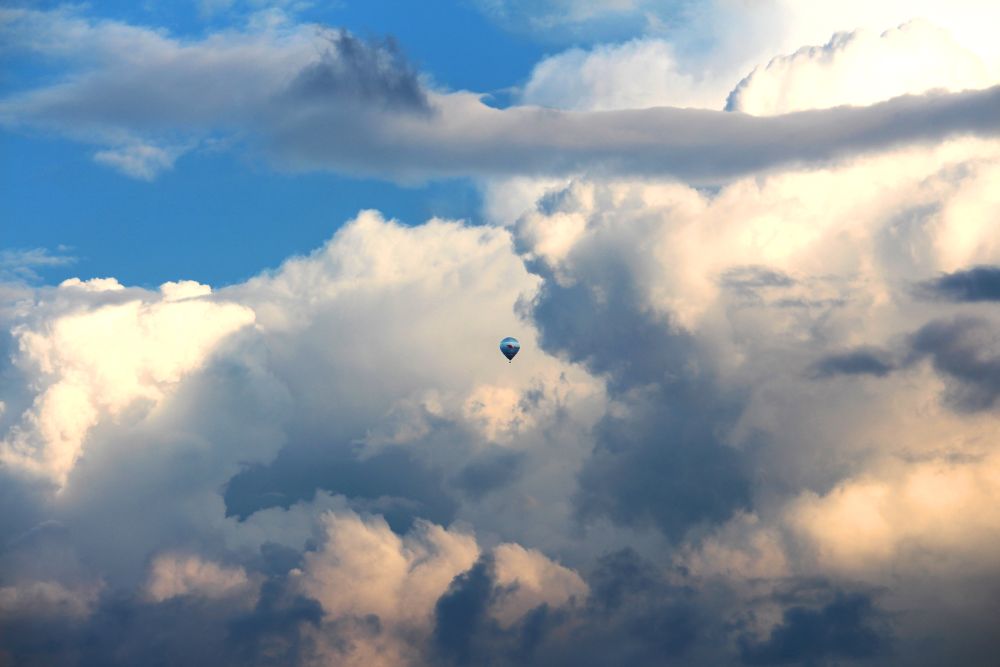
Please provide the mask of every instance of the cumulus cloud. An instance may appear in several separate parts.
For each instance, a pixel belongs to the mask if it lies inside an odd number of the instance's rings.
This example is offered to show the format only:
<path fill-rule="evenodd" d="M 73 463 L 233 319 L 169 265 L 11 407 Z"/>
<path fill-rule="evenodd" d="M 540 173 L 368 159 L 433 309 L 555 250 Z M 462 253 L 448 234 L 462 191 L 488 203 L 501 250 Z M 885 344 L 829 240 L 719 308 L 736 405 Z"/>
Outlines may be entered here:
<path fill-rule="evenodd" d="M 46 549 L 30 538 L 4 564 L 10 606 L 25 605 L 42 581 L 70 591 L 98 590 L 74 617 L 37 603 L 46 627 L 92 635 L 138 659 L 145 654 L 114 620 L 115 607 L 190 634 L 189 648 L 168 645 L 169 656 L 184 657 L 192 644 L 224 663 L 337 661 L 341 663 L 658 664 L 667 656 L 697 664 L 883 656 L 886 646 L 909 661 L 924 626 L 909 613 L 925 608 L 939 580 L 964 591 L 994 575 L 994 522 L 990 482 L 995 458 L 987 448 L 996 413 L 980 402 L 972 413 L 950 398 L 950 386 L 988 396 L 990 318 L 968 323 L 952 311 L 985 304 L 924 299 L 913 287 L 960 267 L 995 264 L 988 226 L 975 226 L 956 239 L 956 215 L 989 216 L 989 200 L 972 209 L 973 194 L 994 178 L 996 144 L 965 139 L 936 147 L 902 149 L 829 167 L 741 180 L 711 192 L 672 182 L 586 179 L 556 185 L 510 228 L 434 220 L 410 228 L 364 211 L 315 252 L 218 293 L 190 280 L 167 283 L 154 293 L 102 278 L 40 289 L 37 306 L 4 309 L 14 357 L 4 388 L 6 442 L 51 413 L 37 400 L 60 382 L 70 383 L 94 412 L 60 467 L 38 458 L 64 484 L 58 495 L 13 461 L 4 470 L 19 481 L 6 492 L 73 530 L 45 529 Z M 936 608 L 933 622 L 947 624 L 968 610 L 989 616 L 989 599 Z M 494 352 L 498 333 L 517 333 L 525 348 L 513 365 Z M 952 655 L 956 641 L 933 635 L 931 657 Z M 42 650 L 28 638 L 9 649 L 19 658 Z M 869 357 L 894 364 L 892 373 L 872 375 Z M 969 624 L 964 636 L 988 646 L 978 624 Z M 828 382 L 811 378 L 815 368 L 828 369 Z M 805 584 L 826 579 L 818 593 Z"/>
<path fill-rule="evenodd" d="M 21 420 L 5 435 L 0 453 L 5 463 L 45 476 L 62 485 L 81 454 L 87 433 L 104 417 L 118 418 L 128 409 L 144 402 L 144 409 L 154 408 L 185 375 L 198 368 L 222 338 L 253 322 L 253 313 L 241 306 L 204 300 L 178 301 L 154 299 L 147 301 L 134 294 L 130 300 L 116 299 L 83 312 L 66 303 L 61 310 L 58 305 L 43 319 L 22 324 L 14 332 L 23 362 L 39 374 L 39 388 Z M 114 279 L 82 282 L 70 279 L 58 288 L 68 292 L 79 289 L 116 296 L 126 291 Z M 188 327 L 193 319 L 201 324 L 195 332 Z"/>
<path fill-rule="evenodd" d="M 166 282 L 157 292 L 123 286 L 115 279 L 69 280 L 59 287 L 36 288 L 37 307 L 18 300 L 3 311 L 12 346 L 4 392 L 6 500 L 35 508 L 5 528 L 5 538 L 31 527 L 34 510 L 74 528 L 53 533 L 50 559 L 24 541 L 15 565 L 5 564 L 11 604 L 28 604 L 32 582 L 107 580 L 107 593 L 92 603 L 94 613 L 64 633 L 71 647 L 77 632 L 90 632 L 140 659 L 139 641 L 120 636 L 111 608 L 124 605 L 136 619 L 201 619 L 204 651 L 248 653 L 247 665 L 274 643 L 291 660 L 334 649 L 329 633 L 363 632 L 372 613 L 406 631 L 428 626 L 436 599 L 481 553 L 474 537 L 445 525 L 465 516 L 492 534 L 503 530 L 511 541 L 545 526 L 511 529 L 532 497 L 555 492 L 584 451 L 574 437 L 587 431 L 589 400 L 600 400 L 600 385 L 586 374 L 538 351 L 531 325 L 518 318 L 513 305 L 538 284 L 513 252 L 508 231 L 439 220 L 408 228 L 366 211 L 310 257 L 293 258 L 278 270 L 216 293 L 193 281 Z M 370 556 L 348 537 L 355 511 L 388 516 L 397 531 L 411 533 L 397 549 L 400 598 L 372 598 L 377 589 L 362 584 L 353 603 L 343 597 L 340 583 L 326 596 L 322 587 L 294 583 L 312 577 L 351 581 L 347 558 L 365 566 Z M 501 616 L 509 618 L 547 601 L 558 606 L 583 589 L 579 578 L 530 549 L 500 548 L 506 597 Z M 486 462 L 505 446 L 523 462 L 492 488 L 517 486 L 524 500 L 498 511 L 486 507 L 478 485 L 493 472 Z M 523 368 L 497 364 L 482 349 L 494 349 L 496 331 L 517 332 L 534 363 Z M 382 516 L 358 528 L 358 539 L 396 540 Z M 435 568 L 420 566 L 418 549 L 455 551 Z M 40 644 L 27 640 L 11 647 L 17 656 L 37 655 Z M 343 518 L 330 530 L 322 519 L 326 509 Z M 441 331 L 449 327 L 458 334 L 442 348 Z M 79 401 L 71 405 L 59 391 L 68 386 Z M 569 513 L 563 506 L 543 513 Z"/>
<path fill-rule="evenodd" d="M 614 45 L 600 45 L 588 50 L 572 49 L 543 60 L 536 65 L 522 90 L 521 99 L 526 104 L 564 109 L 587 110 L 607 110 L 667 106 L 720 108 L 731 81 L 720 77 L 704 80 L 704 75 L 697 76 L 679 63 L 671 43 L 661 39 L 642 39 Z"/>
<path fill-rule="evenodd" d="M 407 664 L 416 653 L 431 650 L 424 643 L 437 623 L 436 637 L 441 641 L 441 614 L 449 615 L 455 589 L 483 575 L 484 561 L 489 563 L 491 574 L 486 587 L 497 586 L 502 592 L 489 613 L 500 625 L 513 625 L 538 606 L 558 607 L 587 595 L 587 587 L 577 574 L 538 553 L 515 544 L 500 544 L 481 562 L 479 546 L 473 536 L 421 521 L 403 536 L 396 535 L 380 517 L 365 520 L 353 513 L 325 515 L 327 542 L 321 550 L 307 555 L 302 570 L 292 573 L 301 592 L 320 601 L 326 616 L 316 638 L 320 652 L 339 664 Z"/>
<path fill-rule="evenodd" d="M 944 605 L 931 614 L 945 625 L 994 611 L 988 596 L 974 595 L 974 580 L 995 581 L 996 571 L 983 569 L 995 517 L 970 519 L 973 506 L 991 507 L 991 443 L 995 325 L 976 300 L 928 300 L 914 285 L 937 285 L 943 267 L 992 266 L 992 234 L 976 223 L 962 229 L 959 209 L 973 221 L 996 214 L 991 199 L 973 196 L 992 175 L 996 159 L 992 145 L 956 142 L 934 149 L 908 149 L 853 161 L 822 171 L 789 172 L 708 192 L 668 183 L 589 180 L 553 186 L 512 227 L 529 266 L 546 280 L 529 310 L 542 331 L 542 345 L 606 377 L 611 401 L 596 431 L 592 456 L 581 470 L 576 500 L 591 531 L 602 517 L 617 525 L 653 525 L 681 544 L 675 561 L 689 577 L 735 586 L 732 619 L 749 629 L 739 654 L 748 661 L 826 660 L 867 655 L 932 664 L 967 640 L 986 650 L 980 624 L 954 643 L 935 633 L 934 650 L 924 657 L 907 638 L 927 632 L 923 622 L 892 620 L 888 611 L 927 609 L 935 586 L 899 585 L 928 571 L 971 595 L 968 605 Z M 822 600 L 761 602 L 761 594 L 796 578 L 832 577 L 848 590 L 857 579 L 892 592 L 874 597 L 861 590 Z M 958 307 L 978 314 L 972 319 L 946 317 Z M 948 531 L 932 522 L 934 517 L 956 517 Z M 919 498 L 942 498 L 940 506 L 919 505 Z M 964 497 L 957 489 L 983 489 Z M 921 515 L 928 523 L 901 519 Z M 836 648 L 823 638 L 837 635 Z"/>
<path fill-rule="evenodd" d="M 322 659 L 393 666 L 409 655 L 432 664 L 493 659 L 502 664 L 656 664 L 668 655 L 706 665 L 775 656 L 832 660 L 890 646 L 908 660 L 925 625 L 909 619 L 935 596 L 935 580 L 967 592 L 994 576 L 993 523 L 992 473 L 991 320 L 982 302 L 927 299 L 914 287 L 969 266 L 993 266 L 999 261 L 988 223 L 962 227 L 962 220 L 989 220 L 993 202 L 975 197 L 996 179 L 996 143 L 964 139 L 929 148 L 904 148 L 831 166 L 740 180 L 712 192 L 673 182 L 589 178 L 554 184 L 510 228 L 435 219 L 411 228 L 364 211 L 316 251 L 223 291 L 181 279 L 147 291 L 104 278 L 23 290 L 3 311 L 10 360 L 3 385 L 5 443 L 31 445 L 28 459 L 7 459 L 5 501 L 32 507 L 20 523 L 0 524 L 9 540 L 50 518 L 73 530 L 46 528 L 11 552 L 3 567 L 10 606 L 36 607 L 48 628 L 65 622 L 69 646 L 80 631 L 141 657 L 138 643 L 114 623 L 114 606 L 192 634 L 203 650 L 249 664 L 266 654 L 291 663 Z M 46 581 L 73 592 L 100 590 L 70 615 L 31 600 Z M 970 610 L 989 616 L 989 599 L 937 608 L 933 622 L 948 624 Z M 497 336 L 516 333 L 525 347 L 513 365 L 495 352 Z M 782 592 L 819 577 L 829 580 L 822 596 Z M 935 635 L 929 657 L 951 656 L 958 641 Z M 18 658 L 41 649 L 27 639 L 13 648 Z M 819 653 L 798 652 L 803 637 L 815 637 Z M 962 636 L 989 646 L 977 624 Z M 52 387 L 76 391 L 73 405 Z"/>
<path fill-rule="evenodd" d="M 925 21 L 914 21 L 877 35 L 864 31 L 837 34 L 822 47 L 805 47 L 791 55 L 773 58 L 765 67 L 757 68 L 739 83 L 728 97 L 726 109 L 758 115 L 772 115 L 807 109 L 827 108 L 842 105 L 868 105 L 905 94 L 918 94 L 934 89 L 952 91 L 987 88 L 996 82 L 995 74 L 976 53 L 966 48 L 946 31 Z"/>
<path fill-rule="evenodd" d="M 975 664 L 996 653 L 997 588 L 996 319 L 990 311 L 990 267 L 1000 264 L 996 233 L 1000 145 L 992 138 L 956 138 L 924 124 L 935 113 L 946 130 L 963 104 L 980 105 L 961 128 L 993 128 L 996 90 L 902 98 L 859 109 L 816 110 L 766 117 L 676 109 L 596 112 L 485 108 L 474 96 L 431 91 L 388 44 L 325 35 L 328 54 L 297 55 L 301 26 L 271 23 L 188 42 L 64 12 L 48 24 L 29 12 L 3 15 L 36 22 L 17 48 L 80 48 L 45 31 L 69 30 L 94 43 L 93 71 L 46 95 L 76 94 L 108 67 L 138 72 L 156 57 L 201 63 L 222 52 L 230 75 L 279 42 L 289 59 L 261 74 L 265 88 L 297 100 L 300 117 L 280 116 L 282 98 L 269 99 L 288 147 L 312 145 L 311 164 L 329 166 L 341 139 L 332 129 L 401 128 L 421 141 L 481 117 L 497 123 L 454 134 L 457 170 L 477 164 L 476 152 L 539 131 L 562 161 L 580 136 L 591 134 L 614 156 L 647 140 L 647 130 L 705 129 L 669 141 L 718 135 L 727 148 L 678 174 L 719 176 L 718 160 L 758 150 L 768 127 L 804 142 L 731 167 L 732 181 L 711 188 L 651 177 L 675 167 L 643 167 L 641 180 L 617 173 L 664 158 L 661 144 L 603 172 L 491 184 L 495 225 L 433 219 L 410 227 L 364 210 L 315 251 L 221 291 L 179 277 L 155 290 L 127 286 L 112 278 L 71 279 L 56 287 L 6 284 L 0 292 L 2 429 L 0 586 L 4 657 L 18 663 L 334 664 L 658 665 L 873 660 L 905 665 Z M 113 36 L 145 56 L 114 64 L 96 43 Z M 559 105 L 615 105 L 615 92 L 570 92 Z M 404 173 L 426 169 L 426 155 L 394 142 Z M 494 349 L 499 336 L 517 334 L 523 351 L 510 365 Z M 515 170 L 535 170 L 535 147 L 515 147 L 495 160 L 525 158 Z M 786 166 L 806 155 L 838 158 L 802 169 Z M 577 61 L 607 64 L 628 50 L 609 50 Z M 771 172 L 733 176 L 766 165 Z"/>

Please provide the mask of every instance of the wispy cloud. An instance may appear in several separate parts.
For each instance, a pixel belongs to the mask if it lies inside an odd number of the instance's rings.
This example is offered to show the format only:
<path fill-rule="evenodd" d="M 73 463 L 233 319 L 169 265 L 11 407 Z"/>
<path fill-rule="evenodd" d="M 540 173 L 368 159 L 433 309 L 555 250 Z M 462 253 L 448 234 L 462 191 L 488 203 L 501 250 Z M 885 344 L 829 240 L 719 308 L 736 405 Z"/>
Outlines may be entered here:
<path fill-rule="evenodd" d="M 68 252 L 68 248 L 61 248 L 55 253 L 45 248 L 35 248 L 33 249 L 0 249 L 0 281 L 9 281 L 16 280 L 34 282 L 41 280 L 40 271 L 44 272 L 45 268 L 70 265 L 76 261 L 75 257 L 63 253 Z"/>

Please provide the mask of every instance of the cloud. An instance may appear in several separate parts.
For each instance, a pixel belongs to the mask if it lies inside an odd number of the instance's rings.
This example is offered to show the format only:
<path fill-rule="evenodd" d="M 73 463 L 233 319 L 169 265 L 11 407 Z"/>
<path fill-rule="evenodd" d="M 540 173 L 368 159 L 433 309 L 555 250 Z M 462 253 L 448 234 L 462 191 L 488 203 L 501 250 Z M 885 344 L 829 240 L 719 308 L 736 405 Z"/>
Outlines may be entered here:
<path fill-rule="evenodd" d="M 667 176 L 713 184 L 744 174 L 794 164 L 817 164 L 910 143 L 938 142 L 957 135 L 995 136 L 1000 126 L 996 120 L 998 89 L 900 97 L 867 107 L 807 111 L 763 118 L 698 109 L 657 108 L 608 111 L 564 111 L 526 106 L 497 109 L 486 106 L 475 93 L 432 91 L 422 84 L 391 42 L 365 43 L 341 31 L 275 20 L 211 35 L 199 41 L 180 41 L 147 29 L 114 22 L 90 22 L 64 11 L 49 13 L 20 10 L 7 14 L 6 27 L 31 37 L 16 44 L 50 55 L 75 56 L 93 48 L 82 60 L 82 70 L 62 82 L 9 95 L 0 104 L 0 120 L 9 127 L 39 127 L 83 141 L 111 146 L 97 153 L 101 160 L 140 178 L 150 178 L 178 157 L 177 146 L 194 145 L 221 134 L 243 139 L 244 145 L 264 150 L 278 166 L 294 169 L 320 169 L 403 180 L 476 175 L 565 175 L 579 172 Z M 128 59 L 112 59 L 112 46 L 131 49 Z M 315 39 L 327 40 L 328 49 L 316 58 Z M 595 98 L 588 107 L 606 106 Z"/>
<path fill-rule="evenodd" d="M 984 91 L 899 98 L 866 108 L 841 108 L 762 118 L 702 110 L 666 108 L 600 112 L 569 112 L 523 107 L 495 111 L 466 93 L 434 98 L 436 113 L 430 117 L 410 116 L 387 119 L 374 116 L 346 119 L 314 111 L 297 114 L 296 122 L 279 125 L 271 144 L 280 161 L 300 169 L 324 169 L 415 179 L 466 174 L 503 175 L 522 173 L 558 175 L 583 171 L 602 174 L 671 176 L 691 181 L 711 183 L 728 180 L 745 173 L 803 163 L 824 163 L 856 154 L 888 149 L 901 144 L 932 142 L 963 135 L 993 136 L 997 132 L 994 110 L 999 92 L 994 87 Z"/>
<path fill-rule="evenodd" d="M 992 342 L 995 338 L 996 325 L 987 320 L 974 318 L 957 318 L 950 321 L 939 320 L 927 324 L 913 335 L 911 344 L 914 356 L 930 358 L 935 369 L 952 382 L 947 393 L 948 400 L 957 408 L 970 411 L 983 410 L 993 407 L 1000 395 L 1000 358 Z"/>
<path fill-rule="evenodd" d="M 114 168 L 128 176 L 141 180 L 152 181 L 163 172 L 172 169 L 178 152 L 154 146 L 142 144 L 133 144 L 112 149 L 98 151 L 94 156 L 94 161 Z"/>
<path fill-rule="evenodd" d="M 159 556 L 153 561 L 147 586 L 147 594 L 152 601 L 161 602 L 180 596 L 193 595 L 211 598 L 223 597 L 246 591 L 250 586 L 250 582 L 245 571 L 239 567 L 225 567 L 213 562 L 205 561 L 194 555 L 164 554 Z"/>
<path fill-rule="evenodd" d="M 713 77 L 706 81 L 679 63 L 672 44 L 665 40 L 637 39 L 625 43 L 599 45 L 589 50 L 572 49 L 547 58 L 535 65 L 521 92 L 521 103 L 552 108 L 595 111 L 665 106 L 721 108 L 730 80 Z"/>
<path fill-rule="evenodd" d="M 486 661 L 501 665 L 594 665 L 626 663 L 640 665 L 662 664 L 664 659 L 689 657 L 699 631 L 705 628 L 700 611 L 683 590 L 672 586 L 633 551 L 623 550 L 604 556 L 589 577 L 592 593 L 585 599 L 576 599 L 562 607 L 540 604 L 514 624 L 501 625 L 494 616 L 496 607 L 503 604 L 505 588 L 497 577 L 497 563 L 490 557 L 480 559 L 475 566 L 455 579 L 436 605 L 434 645 L 429 664 L 481 664 Z"/>
<path fill-rule="evenodd" d="M 869 105 L 906 94 L 920 94 L 934 89 L 952 91 L 987 88 L 996 82 L 994 73 L 976 53 L 966 48 L 946 31 L 925 21 L 913 21 L 877 35 L 864 30 L 837 34 L 822 47 L 804 47 L 791 55 L 774 57 L 765 67 L 757 67 L 732 90 L 726 104 L 727 110 L 760 115 L 775 115 L 799 110 L 827 108 L 843 105 Z"/>
<path fill-rule="evenodd" d="M 823 379 L 841 375 L 870 375 L 881 377 L 888 375 L 894 368 L 892 361 L 886 358 L 885 353 L 879 350 L 864 348 L 841 353 L 828 355 L 813 364 L 811 371 L 812 378 Z"/>
<path fill-rule="evenodd" d="M 305 28 L 275 21 L 184 40 L 63 12 L 66 22 L 35 20 L 33 30 L 72 31 L 36 44 L 50 53 L 91 40 L 84 72 L 47 96 L 74 95 L 107 74 L 135 76 L 154 61 L 185 86 L 223 81 L 240 93 L 240 73 L 268 60 L 246 105 L 238 127 L 289 132 L 324 169 L 351 150 L 382 174 L 393 150 L 409 174 L 425 174 L 430 154 L 449 170 L 508 160 L 519 178 L 491 185 L 498 225 L 436 219 L 409 226 L 363 211 L 315 251 L 221 291 L 180 279 L 148 291 L 107 278 L 68 280 L 58 287 L 3 286 L 0 426 L 4 443 L 0 564 L 4 611 L 16 630 L 2 644 L 13 662 L 152 662 L 232 664 L 629 664 L 835 661 L 870 655 L 905 664 L 969 664 L 996 651 L 997 522 L 993 320 L 982 303 L 923 298 L 912 287 L 1000 261 L 995 235 L 998 142 L 926 131 L 928 109 L 947 115 L 975 99 L 989 125 L 996 91 L 904 98 L 864 108 L 816 110 L 764 118 L 690 110 L 578 112 L 531 108 L 487 109 L 474 95 L 433 91 L 386 43 L 348 43 L 364 52 L 353 61 L 321 38 L 328 54 L 305 51 Z M 639 179 L 607 171 L 530 180 L 540 148 L 511 142 L 526 136 L 566 170 L 590 162 L 599 141 L 607 156 L 647 140 L 652 127 L 672 141 L 699 141 L 738 125 L 739 133 L 716 137 L 709 173 L 773 129 L 789 138 L 762 159 L 768 170 L 706 188 L 661 177 L 663 151 L 636 149 Z M 129 125 L 127 104 L 111 124 L 169 145 L 174 110 L 142 128 Z M 189 117 L 196 136 L 230 108 L 214 90 Z M 822 145 L 840 157 L 803 168 L 778 165 L 801 156 Z M 510 365 L 496 352 L 497 339 L 517 334 L 523 351 Z M 303 157 L 276 131 L 266 135 L 292 164 Z M 99 132 L 86 140 L 115 148 L 133 140 Z M 101 40 L 132 46 L 117 64 Z M 387 137 L 382 156 L 369 150 L 372 137 Z M 580 135 L 594 143 L 568 160 Z M 585 89 L 581 104 L 603 104 L 601 96 Z M 814 373 L 856 376 L 817 383 Z"/>
<path fill-rule="evenodd" d="M 1000 267 L 988 266 L 980 266 L 944 274 L 937 278 L 924 284 L 924 289 L 932 295 L 958 302 L 1000 301 Z"/>
<path fill-rule="evenodd" d="M 835 660 L 890 646 L 902 662 L 941 661 L 991 646 L 981 620 L 949 639 L 927 626 L 952 627 L 966 614 L 992 619 L 996 604 L 982 593 L 995 575 L 993 492 L 992 410 L 958 411 L 940 400 L 942 379 L 986 391 L 982 380 L 936 364 L 955 349 L 977 362 L 988 361 L 988 323 L 962 325 L 955 310 L 980 306 L 916 298 L 911 285 L 932 279 L 950 266 L 993 265 L 985 226 L 956 241 L 950 214 L 992 177 L 993 143 L 963 140 L 934 148 L 900 150 L 832 167 L 744 179 L 710 192 L 673 182 L 585 179 L 555 186 L 510 228 L 436 220 L 408 227 L 365 211 L 316 251 L 222 291 L 179 279 L 151 292 L 103 278 L 35 289 L 0 309 L 8 334 L 3 388 L 5 440 L 44 412 L 35 399 L 67 377 L 95 410 L 59 492 L 19 465 L 6 465 L 3 503 L 24 510 L 5 520 L 1 570 L 13 617 L 35 608 L 35 624 L 63 638 L 57 646 L 26 630 L 3 645 L 16 661 L 57 662 L 84 644 L 93 663 L 117 654 L 142 663 L 153 645 L 173 662 L 207 655 L 214 663 L 473 664 L 660 664 L 666 656 L 696 664 L 727 664 L 741 659 Z M 835 351 L 912 350 L 916 356 L 876 382 L 814 382 L 803 372 Z M 46 581 L 87 601 L 75 615 L 27 602 Z M 524 350 L 510 366 L 494 350 L 498 337 L 515 332 Z M 782 593 L 817 577 L 829 582 L 821 596 Z M 86 332 L 114 314 L 115 336 L 94 339 Z M 962 603 L 930 605 L 954 590 Z M 153 643 L 154 626 L 170 637 Z"/>
<path fill-rule="evenodd" d="M 473 497 L 478 497 L 499 489 L 513 481 L 520 473 L 526 457 L 523 453 L 504 451 L 500 451 L 473 461 L 466 465 L 460 472 L 457 479 L 457 486 L 467 494 Z"/>
<path fill-rule="evenodd" d="M 85 437 L 103 416 L 117 417 L 145 402 L 145 410 L 156 406 L 184 376 L 201 366 L 222 339 L 253 322 L 253 312 L 235 304 L 200 300 L 172 301 L 129 294 L 131 298 L 103 303 L 89 311 L 57 310 L 36 324 L 26 323 L 14 331 L 23 362 L 38 370 L 40 385 L 30 408 L 24 411 L 19 422 L 3 439 L 0 457 L 8 465 L 48 477 L 62 486 L 81 454 Z M 79 283 L 69 280 L 58 290 L 100 288 L 112 296 L 124 291 L 116 281 Z M 200 322 L 199 330 L 192 332 L 186 323 L 194 319 Z"/>
<path fill-rule="evenodd" d="M 767 640 L 759 643 L 745 641 L 741 643 L 741 662 L 750 665 L 768 665 L 802 663 L 809 664 L 819 661 L 842 658 L 852 660 L 869 659 L 886 654 L 888 646 L 883 629 L 872 624 L 879 619 L 870 599 L 859 594 L 841 595 L 818 610 L 796 606 L 785 610 L 783 623 L 773 629 Z"/>
<path fill-rule="evenodd" d="M 179 661 L 199 651 L 218 663 L 256 664 L 272 654 L 291 661 L 346 651 L 337 638 L 358 642 L 357 661 L 371 665 L 365 646 L 408 649 L 428 637 L 432 607 L 454 577 L 473 563 L 482 550 L 469 533 L 448 523 L 474 520 L 491 536 L 504 532 L 505 540 L 493 541 L 505 594 L 497 617 L 515 620 L 540 603 L 561 604 L 582 587 L 579 578 L 533 549 L 513 547 L 517 538 L 523 510 L 570 479 L 592 401 L 600 400 L 599 382 L 538 350 L 534 328 L 514 313 L 515 301 L 536 289 L 538 279 L 525 270 L 506 230 L 438 220 L 409 228 L 366 211 L 311 256 L 292 258 L 279 269 L 217 292 L 192 281 L 170 281 L 156 291 L 124 286 L 115 279 L 68 280 L 58 287 L 18 288 L 0 310 L 5 326 L 3 438 L 12 456 L 18 444 L 32 445 L 25 456 L 5 462 L 4 504 L 24 508 L 3 521 L 2 564 L 14 615 L 26 611 L 31 589 L 52 581 L 72 592 L 102 580 L 106 592 L 94 599 L 87 617 L 69 628 L 47 611 L 39 624 L 64 636 L 66 643 L 49 647 L 35 634 L 5 645 L 16 661 L 65 659 L 84 635 L 97 637 L 87 658 L 99 663 L 115 652 L 144 662 L 143 641 Z M 372 553 L 356 547 L 373 542 L 386 544 L 387 561 L 369 573 L 378 580 L 392 561 L 403 564 L 384 597 L 364 580 L 349 599 L 343 585 L 362 576 Z M 495 349 L 497 331 L 518 333 L 531 364 L 510 367 Z M 24 539 L 15 551 L 8 540 L 50 518 L 73 528 L 46 532 L 51 548 Z M 176 640 L 149 644 L 148 623 L 177 630 Z M 476 467 L 494 461 L 520 460 L 521 476 Z M 490 500 L 515 487 L 519 500 L 495 510 Z M 73 388 L 74 405 L 62 400 L 53 386 Z M 324 523 L 327 510 L 342 518 L 333 531 Z M 536 514 L 567 513 L 555 503 Z M 442 327 L 457 332 L 442 344 Z"/>
<path fill-rule="evenodd" d="M 481 622 L 513 624 L 538 605 L 560 606 L 588 592 L 580 577 L 537 552 L 514 544 L 502 544 L 483 557 L 473 536 L 420 521 L 404 536 L 395 535 L 381 518 L 364 519 L 352 513 L 325 515 L 327 542 L 320 552 L 307 554 L 302 572 L 293 573 L 302 592 L 321 601 L 325 615 L 324 626 L 331 631 L 317 636 L 321 652 L 342 664 L 404 664 L 409 656 L 427 650 L 424 641 L 430 639 L 438 651 L 464 665 L 470 656 L 466 641 L 471 627 Z M 494 584 L 499 587 L 496 608 L 490 606 Z"/>
<path fill-rule="evenodd" d="M 0 250 L 0 281 L 6 282 L 17 281 L 38 282 L 41 277 L 38 272 L 46 267 L 65 266 L 74 263 L 76 258 L 59 252 L 55 253 L 45 248 L 21 249 L 9 249 Z M 60 251 L 66 250 L 60 247 Z"/>
<path fill-rule="evenodd" d="M 997 517 L 990 513 L 977 515 L 975 508 L 988 505 L 998 492 L 997 484 L 991 478 L 998 466 L 995 454 L 963 460 L 948 461 L 936 458 L 907 465 L 888 465 L 869 474 L 845 481 L 825 495 L 805 494 L 789 507 L 789 522 L 808 539 L 815 549 L 815 556 L 827 571 L 850 572 L 853 576 L 875 582 L 886 569 L 907 562 L 916 573 L 931 563 L 923 563 L 932 553 L 949 552 L 952 558 L 964 560 L 964 568 L 987 569 L 990 549 L 982 549 L 1000 527 Z"/>
<path fill-rule="evenodd" d="M 428 466 L 408 448 L 396 446 L 386 448 L 366 458 L 355 448 L 332 443 L 330 451 L 283 451 L 268 465 L 249 466 L 228 481 L 225 492 L 227 514 L 245 519 L 255 512 L 271 507 L 289 507 L 302 500 L 311 500 L 318 490 L 347 496 L 364 509 L 380 512 L 395 529 L 406 530 L 419 516 L 446 524 L 455 519 L 457 501 L 445 485 L 440 472 Z M 475 477 L 464 486 L 472 493 L 484 493 L 491 488 L 490 481 Z"/>
<path fill-rule="evenodd" d="M 367 43 L 340 29 L 324 36 L 330 44 L 318 62 L 306 66 L 291 83 L 287 94 L 294 102 L 306 103 L 331 100 L 387 108 L 397 107 L 405 110 L 430 111 L 426 94 L 413 67 L 407 62 L 394 41 L 389 38 L 380 43 Z"/>
<path fill-rule="evenodd" d="M 48 618 L 62 616 L 75 617 L 87 617 L 95 606 L 100 590 L 98 586 L 75 590 L 55 581 L 37 581 L 17 586 L 0 587 L 0 617 L 15 618 L 19 616 Z"/>

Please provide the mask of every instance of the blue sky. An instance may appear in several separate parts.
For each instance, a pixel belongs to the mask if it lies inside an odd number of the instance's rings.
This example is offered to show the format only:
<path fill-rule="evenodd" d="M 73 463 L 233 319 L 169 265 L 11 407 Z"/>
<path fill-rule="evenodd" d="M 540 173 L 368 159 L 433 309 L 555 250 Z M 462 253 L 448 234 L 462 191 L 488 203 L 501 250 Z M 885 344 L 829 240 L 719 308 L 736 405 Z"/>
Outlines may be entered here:
<path fill-rule="evenodd" d="M 478 190 L 469 179 L 456 178 L 430 184 L 401 187 L 381 178 L 357 179 L 332 173 L 288 175 L 233 154 L 198 151 L 183 158 L 178 168 L 149 183 L 127 179 L 92 161 L 93 149 L 34 132 L 25 133 L 1 129 L 3 190 L 17 195 L 2 197 L 0 216 L 6 221 L 0 240 L 2 248 L 22 250 L 42 248 L 75 258 L 72 263 L 40 269 L 41 279 L 56 283 L 70 276 L 93 277 L 113 275 L 130 284 L 150 286 L 181 277 L 219 285 L 240 281 L 289 257 L 311 251 L 329 237 L 337 227 L 363 209 L 376 207 L 405 223 L 414 224 L 435 216 L 476 220 L 481 217 Z M 534 64 L 551 46 L 502 29 L 469 4 L 436 1 L 416 4 L 387 2 L 317 3 L 298 14 L 301 20 L 345 27 L 359 35 L 380 38 L 391 34 L 421 71 L 445 88 L 496 92 L 497 104 L 505 101 L 505 89 L 523 82 Z M 194 2 L 162 3 L 101 2 L 84 12 L 87 17 L 115 19 L 156 28 L 180 39 L 196 38 L 245 17 L 235 9 L 207 13 Z M 20 54 L 12 56 L 0 91 L 9 94 L 59 76 L 58 68 Z M 60 3 L 28 3 L 32 7 L 55 7 Z"/>
<path fill-rule="evenodd" d="M 992 665 L 1000 649 L 994 621 L 1000 617 L 1000 315 L 1000 5 L 989 1 L 464 0 L 417 3 L 194 0 L 188 2 L 6 3 L 0 14 L 0 372 L 0 663 L 54 666 L 152 664 L 331 667 L 855 665 Z M 511 363 L 496 348 L 508 335 L 521 343 Z"/>

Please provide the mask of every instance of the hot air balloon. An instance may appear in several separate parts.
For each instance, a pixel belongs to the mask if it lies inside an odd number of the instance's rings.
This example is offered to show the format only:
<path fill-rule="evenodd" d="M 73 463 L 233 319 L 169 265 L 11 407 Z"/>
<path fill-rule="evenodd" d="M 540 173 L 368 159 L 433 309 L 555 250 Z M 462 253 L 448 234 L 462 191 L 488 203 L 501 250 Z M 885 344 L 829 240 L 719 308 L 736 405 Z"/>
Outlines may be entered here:
<path fill-rule="evenodd" d="M 500 341 L 500 350 L 510 362 L 520 349 L 520 342 L 515 338 L 511 337 L 507 337 Z"/>

